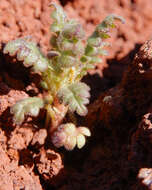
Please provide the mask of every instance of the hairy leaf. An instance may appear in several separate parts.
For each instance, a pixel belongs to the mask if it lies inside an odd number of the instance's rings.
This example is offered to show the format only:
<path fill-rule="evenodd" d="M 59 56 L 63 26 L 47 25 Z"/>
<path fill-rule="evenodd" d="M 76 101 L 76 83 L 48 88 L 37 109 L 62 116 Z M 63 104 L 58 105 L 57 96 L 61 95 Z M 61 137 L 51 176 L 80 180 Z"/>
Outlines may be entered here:
<path fill-rule="evenodd" d="M 80 56 L 84 54 L 84 46 L 81 40 L 79 40 L 75 42 L 74 42 L 71 40 L 69 40 L 63 37 L 62 33 L 61 35 L 59 35 L 56 41 L 57 43 L 58 48 L 60 52 L 65 52 L 71 55 L 78 56 Z"/>
<path fill-rule="evenodd" d="M 88 45 L 91 46 L 96 47 L 100 47 L 102 43 L 102 41 L 100 37 L 92 37 L 91 39 L 91 36 L 88 40 Z"/>
<path fill-rule="evenodd" d="M 108 16 L 96 27 L 96 28 L 92 35 L 87 39 L 87 43 L 85 49 L 85 55 L 82 55 L 81 59 L 80 57 L 80 61 L 83 63 L 86 63 L 83 68 L 80 74 L 81 76 L 85 75 L 87 70 L 90 69 L 90 66 L 93 67 L 95 66 L 93 64 L 100 62 L 102 62 L 102 59 L 98 56 L 103 56 L 108 55 L 108 52 L 102 48 L 106 47 L 104 46 L 109 46 L 109 43 L 105 42 L 103 42 L 103 40 L 110 37 L 109 33 L 110 29 L 110 28 L 114 28 L 116 26 L 114 22 L 116 20 L 118 20 L 124 23 L 124 19 L 122 17 L 112 14 Z"/>
<path fill-rule="evenodd" d="M 54 3 L 51 3 L 50 6 L 54 6 L 55 8 L 56 9 L 52 12 L 51 16 L 54 20 L 53 24 L 51 26 L 51 31 L 56 32 L 57 32 L 61 31 L 64 25 L 67 18 L 67 17 L 61 6 L 58 5 Z"/>
<path fill-rule="evenodd" d="M 5 54 L 8 53 L 12 56 L 17 55 L 17 59 L 20 61 L 23 61 L 24 66 L 28 67 L 32 66 L 33 71 L 36 72 L 43 72 L 47 69 L 48 65 L 48 61 L 42 54 L 36 44 L 37 43 L 31 42 L 29 42 L 27 38 L 21 38 L 16 40 L 8 42 L 3 51 Z"/>
<path fill-rule="evenodd" d="M 89 103 L 89 99 L 90 95 L 89 90 L 90 92 L 90 87 L 86 85 L 87 84 L 81 82 L 77 82 L 77 83 L 72 84 L 68 86 L 61 88 L 58 93 L 58 97 L 61 98 L 64 104 L 69 105 L 69 110 L 73 112 L 76 111 L 79 115 L 84 116 L 87 114 L 87 109 L 85 105 Z"/>
<path fill-rule="evenodd" d="M 110 28 L 112 28 L 116 27 L 116 26 L 114 22 L 116 20 L 118 20 L 122 22 L 123 24 L 125 21 L 122 17 L 112 14 L 108 16 L 102 21 L 102 23 L 97 26 L 94 35 L 93 33 L 94 37 L 96 35 L 100 35 L 98 36 L 104 39 L 109 38 L 110 36 L 108 33 Z"/>
<path fill-rule="evenodd" d="M 78 62 L 76 58 L 72 56 L 66 55 L 62 55 L 58 57 L 58 64 L 59 64 L 61 68 L 68 68 L 73 66 Z"/>
<path fill-rule="evenodd" d="M 63 36 L 68 39 L 72 39 L 74 38 L 79 39 L 83 39 L 85 34 L 81 24 L 80 24 L 76 22 L 68 22 L 64 27 L 62 33 Z"/>
<path fill-rule="evenodd" d="M 14 106 L 11 107 L 10 112 L 14 115 L 13 119 L 16 124 L 20 124 L 24 121 L 25 115 L 37 116 L 39 113 L 40 108 L 43 108 L 44 104 L 43 100 L 41 98 L 35 97 L 31 97 L 27 98 L 17 102 Z"/>

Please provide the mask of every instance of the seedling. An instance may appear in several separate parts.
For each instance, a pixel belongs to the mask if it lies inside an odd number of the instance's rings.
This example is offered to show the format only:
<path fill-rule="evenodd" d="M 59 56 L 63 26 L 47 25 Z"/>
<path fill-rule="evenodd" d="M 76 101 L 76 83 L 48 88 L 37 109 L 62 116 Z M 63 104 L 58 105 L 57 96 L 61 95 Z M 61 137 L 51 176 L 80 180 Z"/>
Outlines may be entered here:
<path fill-rule="evenodd" d="M 81 80 L 88 70 L 94 68 L 96 63 L 102 62 L 101 56 L 107 55 L 107 51 L 103 48 L 109 44 L 103 41 L 111 36 L 109 34 L 111 28 L 115 27 L 114 21 L 117 20 L 124 22 L 122 17 L 114 15 L 107 16 L 95 29 L 93 33 L 86 41 L 84 40 L 85 34 L 81 25 L 75 20 L 69 20 L 67 16 L 61 7 L 54 3 L 50 3 L 54 8 L 52 15 L 51 15 L 54 21 L 51 26 L 52 36 L 50 40 L 52 50 L 48 52 L 46 57 L 39 49 L 38 46 L 27 37 L 8 42 L 5 47 L 3 52 L 12 56 L 16 56 L 18 61 L 22 61 L 24 66 L 31 68 L 32 72 L 40 74 L 41 78 L 41 84 L 48 95 L 43 98 L 35 97 L 30 97 L 17 102 L 10 110 L 13 115 L 13 120 L 15 124 L 21 125 L 27 115 L 37 117 L 41 108 L 46 109 L 46 120 L 45 125 L 50 125 L 51 137 L 53 144 L 57 147 L 63 146 L 68 150 L 72 150 L 76 145 L 81 149 L 85 144 L 85 136 L 91 136 L 90 130 L 83 126 L 76 127 L 76 124 L 72 122 L 76 120 L 74 114 L 74 112 L 81 116 L 85 116 L 87 113 L 87 108 L 86 106 L 89 102 L 90 92 L 90 87 Z M 66 112 L 70 113 L 72 120 L 70 123 L 56 124 L 56 115 L 60 115 L 61 119 L 65 117 Z M 60 103 L 65 108 L 63 113 L 54 102 Z"/>

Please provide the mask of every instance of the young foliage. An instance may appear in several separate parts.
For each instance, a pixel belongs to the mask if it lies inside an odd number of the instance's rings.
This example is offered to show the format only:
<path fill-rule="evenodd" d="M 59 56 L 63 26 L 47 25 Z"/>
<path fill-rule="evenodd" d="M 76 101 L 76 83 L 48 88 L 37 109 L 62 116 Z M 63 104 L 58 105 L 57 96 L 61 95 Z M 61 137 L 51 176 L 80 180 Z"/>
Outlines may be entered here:
<path fill-rule="evenodd" d="M 64 104 L 69 106 L 70 111 L 72 112 L 76 111 L 80 116 L 85 116 L 87 113 L 87 109 L 85 105 L 89 103 L 90 92 L 89 94 L 90 87 L 86 85 L 87 84 L 81 82 L 77 82 L 77 83 L 72 84 L 68 86 L 66 86 L 60 89 L 58 93 L 58 97 L 62 99 Z"/>
<path fill-rule="evenodd" d="M 57 32 L 61 31 L 64 25 L 67 18 L 67 17 L 62 8 L 63 7 L 61 7 L 58 5 L 54 3 L 49 4 L 55 7 L 55 9 L 52 13 L 52 15 L 51 15 L 54 20 L 54 22 L 51 26 L 51 31 L 53 32 Z"/>
<path fill-rule="evenodd" d="M 39 113 L 39 110 L 44 107 L 44 103 L 42 99 L 37 97 L 31 97 L 18 101 L 12 108 L 11 106 L 10 112 L 14 115 L 13 119 L 15 123 L 19 125 L 20 124 L 24 121 L 25 117 L 25 115 L 29 115 L 34 116 L 36 117 Z"/>
<path fill-rule="evenodd" d="M 11 55 L 9 56 L 13 56 L 17 55 L 17 59 L 20 61 L 23 61 L 24 66 L 27 67 L 31 67 L 32 65 L 32 70 L 35 72 L 43 72 L 47 69 L 48 65 L 48 61 L 42 54 L 36 44 L 36 43 L 29 41 L 29 39 L 27 38 L 20 38 L 22 39 L 13 40 L 15 41 L 8 42 L 3 51 L 5 54 L 8 53 Z"/>
<path fill-rule="evenodd" d="M 53 33 L 50 41 L 52 49 L 44 56 L 34 42 L 31 42 L 29 38 L 23 38 L 12 41 L 7 44 L 4 49 L 4 53 L 12 56 L 16 56 L 17 60 L 22 61 L 25 67 L 31 67 L 33 71 L 39 73 L 42 79 L 41 84 L 44 89 L 48 91 L 48 96 L 43 99 L 32 97 L 19 101 L 11 108 L 11 112 L 14 116 L 14 122 L 19 125 L 23 122 L 26 115 L 37 116 L 41 108 L 46 109 L 46 124 L 48 124 L 51 119 L 52 126 L 51 135 L 53 144 L 57 147 L 63 146 L 68 150 L 72 150 L 76 145 L 81 149 L 85 143 L 85 136 L 90 136 L 91 134 L 88 128 L 82 127 L 76 128 L 75 124 L 69 123 L 57 126 L 53 126 L 53 123 L 56 123 L 56 115 L 63 117 L 66 115 L 61 113 L 55 105 L 56 99 L 66 106 L 68 106 L 70 113 L 74 115 L 70 118 L 73 120 L 75 112 L 81 116 L 85 116 L 87 113 L 87 108 L 86 106 L 89 102 L 90 92 L 90 87 L 81 81 L 84 75 L 86 75 L 88 70 L 94 68 L 95 64 L 102 61 L 101 56 L 107 55 L 107 51 L 103 48 L 108 45 L 110 45 L 103 40 L 110 37 L 109 33 L 111 28 L 115 27 L 114 21 L 117 20 L 124 22 L 123 18 L 115 15 L 109 15 L 98 25 L 92 35 L 84 42 L 85 33 L 82 26 L 77 21 L 69 19 L 61 7 L 54 3 L 50 4 L 54 9 L 51 15 L 53 22 L 51 26 L 51 30 Z"/>

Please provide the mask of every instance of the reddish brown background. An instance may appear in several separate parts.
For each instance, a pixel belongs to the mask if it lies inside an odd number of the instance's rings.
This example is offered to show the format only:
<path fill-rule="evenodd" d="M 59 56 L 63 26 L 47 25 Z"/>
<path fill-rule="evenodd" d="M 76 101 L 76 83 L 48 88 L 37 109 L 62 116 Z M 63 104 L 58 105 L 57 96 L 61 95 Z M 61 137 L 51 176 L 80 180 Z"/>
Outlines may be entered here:
<path fill-rule="evenodd" d="M 151 182 L 152 177 L 151 138 L 151 130 L 152 126 L 151 121 L 151 78 L 151 53 L 152 48 L 151 41 L 144 45 L 134 60 L 132 60 L 142 44 L 152 36 L 152 0 L 64 0 L 58 1 L 64 8 L 70 18 L 74 18 L 79 20 L 85 28 L 88 37 L 94 29 L 95 25 L 99 23 L 104 17 L 111 13 L 115 13 L 124 17 L 126 21 L 125 25 L 118 23 L 117 28 L 113 30 L 110 41 L 109 56 L 103 59 L 103 63 L 97 64 L 96 69 L 91 71 L 84 79 L 92 88 L 91 95 L 91 102 L 95 102 L 89 106 L 89 113 L 85 123 L 92 130 L 92 136 L 89 140 L 85 148 L 71 152 L 67 152 L 62 149 L 55 149 L 52 145 L 46 129 L 44 127 L 43 115 L 33 120 L 31 118 L 21 126 L 14 126 L 9 109 L 16 101 L 30 95 L 38 95 L 41 93 L 39 88 L 35 85 L 37 77 L 29 75 L 29 71 L 10 58 L 3 55 L 2 50 L 6 42 L 23 36 L 30 35 L 35 39 L 45 53 L 49 50 L 50 26 L 51 22 L 50 15 L 51 9 L 48 5 L 50 0 L 0 0 L 0 190 L 17 190 L 22 189 L 37 190 L 41 189 L 78 190 L 119 190 L 152 189 Z M 110 97 L 107 102 L 103 101 L 106 96 Z M 123 72 L 126 72 L 122 80 Z"/>

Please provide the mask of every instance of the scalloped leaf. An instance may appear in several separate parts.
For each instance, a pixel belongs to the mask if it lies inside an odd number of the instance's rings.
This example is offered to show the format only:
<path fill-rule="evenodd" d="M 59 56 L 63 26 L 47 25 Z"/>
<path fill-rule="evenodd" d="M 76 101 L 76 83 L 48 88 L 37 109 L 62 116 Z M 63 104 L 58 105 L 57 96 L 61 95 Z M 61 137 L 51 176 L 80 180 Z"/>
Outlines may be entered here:
<path fill-rule="evenodd" d="M 44 103 L 42 99 L 37 97 L 30 97 L 19 101 L 13 106 L 11 107 L 10 112 L 14 115 L 13 119 L 15 124 L 20 124 L 24 121 L 25 115 L 35 116 L 36 117 L 39 113 L 40 108 L 43 108 L 44 107 Z"/>
<path fill-rule="evenodd" d="M 110 44 L 106 42 L 105 42 L 102 40 L 110 37 L 109 33 L 110 29 L 110 28 L 114 28 L 116 26 L 114 22 L 116 20 L 120 20 L 123 24 L 125 21 L 122 17 L 112 14 L 108 16 L 96 27 L 96 28 L 92 35 L 87 39 L 87 43 L 85 49 L 85 55 L 82 56 L 80 60 L 82 63 L 86 63 L 83 68 L 80 74 L 81 76 L 85 75 L 87 70 L 90 69 L 90 65 L 92 67 L 94 67 L 94 63 L 102 62 L 102 59 L 98 56 L 103 56 L 108 55 L 108 52 L 102 48 L 106 47 L 104 46 L 109 46 Z"/>
<path fill-rule="evenodd" d="M 69 105 L 69 110 L 73 112 L 76 111 L 79 115 L 84 116 L 88 113 L 87 109 L 85 105 L 89 103 L 89 99 L 90 95 L 89 90 L 90 92 L 90 87 L 86 85 L 87 84 L 81 82 L 77 82 L 77 83 L 72 84 L 68 86 L 64 87 L 61 88 L 58 93 L 58 97 L 62 100 L 65 105 Z"/>
<path fill-rule="evenodd" d="M 32 70 L 35 72 L 43 72 L 47 69 L 48 65 L 48 61 L 42 54 L 36 44 L 36 43 L 28 41 L 28 38 L 19 38 L 21 39 L 14 40 L 7 43 L 3 51 L 3 53 L 7 54 L 7 52 L 10 56 L 14 56 L 17 55 L 17 59 L 20 61 L 23 61 L 24 66 L 27 67 L 31 67 L 32 65 Z"/>
<path fill-rule="evenodd" d="M 56 9 L 52 12 L 51 16 L 54 20 L 53 24 L 51 26 L 51 31 L 53 32 L 57 32 L 61 31 L 67 19 L 67 17 L 61 6 L 60 6 L 55 3 L 50 3 L 50 6 L 52 6 Z"/>
<path fill-rule="evenodd" d="M 58 57 L 58 63 L 61 68 L 68 68 L 73 66 L 77 64 L 78 64 L 78 62 L 77 58 L 73 57 L 74 56 L 66 55 L 62 54 L 62 55 Z"/>
<path fill-rule="evenodd" d="M 83 29 L 81 24 L 78 23 L 74 20 L 72 20 L 67 23 L 65 25 L 63 29 L 62 34 L 65 38 L 70 39 L 72 40 L 73 38 L 78 39 L 83 39 L 85 35 L 85 33 Z"/>
<path fill-rule="evenodd" d="M 109 38 L 110 36 L 108 33 L 110 28 L 112 28 L 116 27 L 116 26 L 114 22 L 115 20 L 122 21 L 120 22 L 125 23 L 125 19 L 124 21 L 123 17 L 113 14 L 112 14 L 108 16 L 102 21 L 102 23 L 97 26 L 95 32 L 97 32 L 100 37 L 104 39 Z M 95 34 L 96 33 L 92 34 L 95 35 Z"/>
<path fill-rule="evenodd" d="M 78 56 L 82 56 L 84 53 L 84 45 L 82 41 L 80 40 L 73 42 L 71 41 L 73 40 L 69 40 L 65 38 L 61 35 L 60 34 L 56 41 L 57 42 L 57 46 L 60 52 L 61 52 L 71 55 Z"/>

